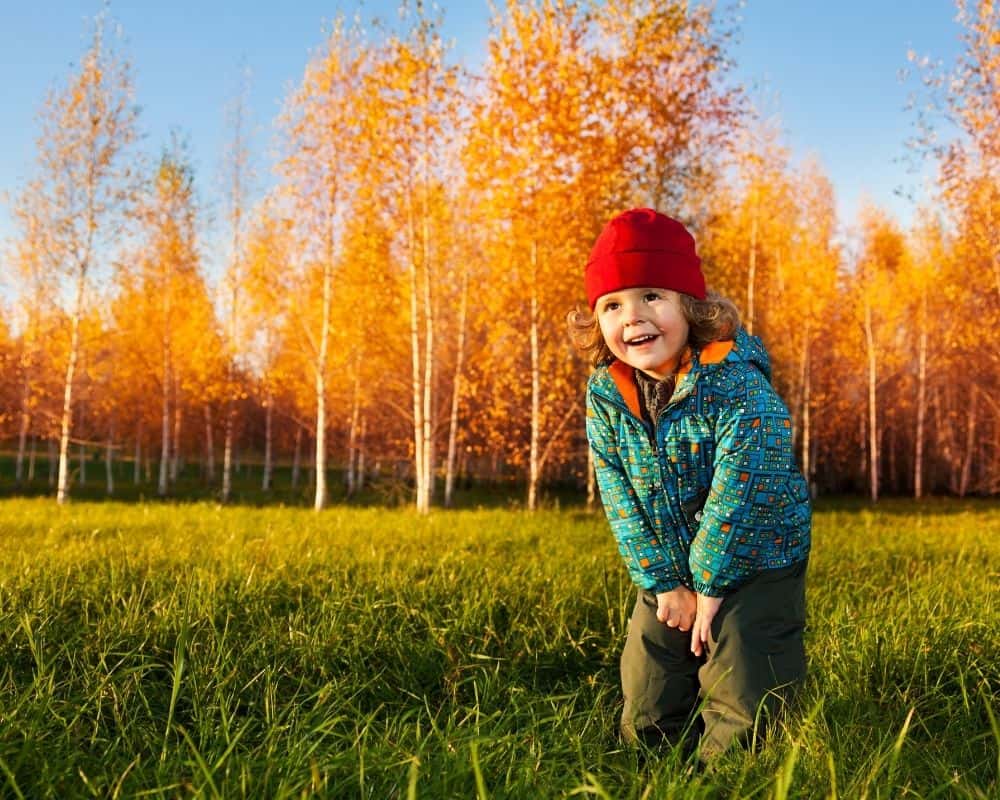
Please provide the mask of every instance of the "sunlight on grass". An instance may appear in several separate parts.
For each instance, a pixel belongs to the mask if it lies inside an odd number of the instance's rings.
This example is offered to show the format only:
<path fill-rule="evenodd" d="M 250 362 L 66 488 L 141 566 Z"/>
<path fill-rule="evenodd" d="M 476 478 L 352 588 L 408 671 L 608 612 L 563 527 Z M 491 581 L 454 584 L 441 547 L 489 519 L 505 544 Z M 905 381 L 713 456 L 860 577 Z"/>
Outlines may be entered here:
<path fill-rule="evenodd" d="M 0 504 L 5 546 L 0 553 L 0 698 L 0 780 L 9 796 L 180 796 L 539 797 L 815 797 L 997 797 L 1000 751 L 1000 637 L 997 586 L 1000 575 L 1000 508 L 986 503 L 887 503 L 878 509 L 818 511 L 810 577 L 809 680 L 799 707 L 758 753 L 732 752 L 710 773 L 692 771 L 677 752 L 639 753 L 621 747 L 614 735 L 618 710 L 617 664 L 631 592 L 603 518 L 579 512 L 465 511 L 418 516 L 406 510 L 225 508 L 211 504 L 167 505 L 74 504 L 61 508 L 46 500 L 10 500 Z"/>

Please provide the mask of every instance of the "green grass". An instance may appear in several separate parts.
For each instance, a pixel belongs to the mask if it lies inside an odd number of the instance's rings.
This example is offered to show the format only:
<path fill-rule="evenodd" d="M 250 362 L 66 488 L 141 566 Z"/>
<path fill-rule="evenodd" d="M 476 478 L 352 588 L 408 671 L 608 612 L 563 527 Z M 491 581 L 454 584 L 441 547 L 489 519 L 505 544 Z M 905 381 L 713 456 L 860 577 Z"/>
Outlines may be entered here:
<path fill-rule="evenodd" d="M 677 754 L 623 750 L 614 735 L 619 704 L 617 662 L 632 594 L 603 518 L 576 511 L 456 511 L 420 518 L 406 510 L 229 508 L 208 504 L 75 503 L 61 508 L 45 498 L 0 501 L 0 795 L 7 797 L 572 797 L 655 798 L 688 797 L 994 798 L 1000 795 L 1000 506 L 994 503 L 885 503 L 876 510 L 831 508 L 817 512 L 809 591 L 809 680 L 801 705 L 758 753 L 732 752 L 711 773 L 689 774 Z"/>

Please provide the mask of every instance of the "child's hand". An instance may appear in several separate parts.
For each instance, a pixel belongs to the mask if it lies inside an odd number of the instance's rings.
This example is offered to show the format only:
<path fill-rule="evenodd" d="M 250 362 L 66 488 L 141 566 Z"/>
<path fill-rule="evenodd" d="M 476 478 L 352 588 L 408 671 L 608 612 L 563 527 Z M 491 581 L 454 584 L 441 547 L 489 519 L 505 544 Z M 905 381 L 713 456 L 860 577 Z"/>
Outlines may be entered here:
<path fill-rule="evenodd" d="M 657 619 L 671 628 L 678 628 L 682 631 L 688 631 L 694 622 L 697 605 L 695 593 L 682 584 L 669 591 L 656 594 L 657 604 Z"/>
<path fill-rule="evenodd" d="M 725 598 L 719 597 L 711 597 L 698 593 L 696 597 L 696 613 L 692 635 L 691 651 L 697 656 L 701 656 L 704 644 L 708 642 L 712 622 Z"/>

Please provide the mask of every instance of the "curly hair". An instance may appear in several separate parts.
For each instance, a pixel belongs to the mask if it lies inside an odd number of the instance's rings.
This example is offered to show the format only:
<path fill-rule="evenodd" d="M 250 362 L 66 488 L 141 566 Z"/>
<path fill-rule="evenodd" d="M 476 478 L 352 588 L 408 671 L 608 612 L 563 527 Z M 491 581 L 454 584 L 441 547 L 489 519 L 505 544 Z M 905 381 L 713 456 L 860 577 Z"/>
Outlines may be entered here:
<path fill-rule="evenodd" d="M 688 345 L 698 349 L 713 341 L 733 339 L 741 325 L 740 313 L 732 301 L 714 292 L 708 291 L 705 300 L 699 300 L 687 294 L 679 293 L 681 308 L 689 326 Z M 585 304 L 579 304 L 566 315 L 570 337 L 573 343 L 586 357 L 593 367 L 611 361 L 614 357 L 603 338 L 596 315 Z"/>

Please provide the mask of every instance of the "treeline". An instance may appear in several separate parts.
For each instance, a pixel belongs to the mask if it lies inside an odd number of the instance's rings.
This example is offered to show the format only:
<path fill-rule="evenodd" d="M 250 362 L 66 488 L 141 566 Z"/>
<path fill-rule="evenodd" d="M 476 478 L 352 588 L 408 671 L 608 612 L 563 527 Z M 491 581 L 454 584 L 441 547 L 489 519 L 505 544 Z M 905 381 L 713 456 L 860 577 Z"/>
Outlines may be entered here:
<path fill-rule="evenodd" d="M 211 285 L 205 271 L 204 211 L 183 142 L 173 138 L 155 159 L 142 156 L 131 66 L 102 15 L 81 63 L 41 106 L 36 176 L 13 199 L 17 231 L 3 262 L 18 295 L 0 320 L 0 432 L 16 449 L 16 480 L 24 481 L 37 448 L 59 460 L 56 493 L 61 502 L 70 493 L 72 444 L 101 445 L 110 460 L 133 459 L 135 477 L 168 496 L 182 463 L 201 460 L 203 476 L 228 500 L 234 459 L 249 450 L 264 460 L 264 490 L 275 460 L 311 465 L 317 509 L 326 503 L 328 467 L 342 469 L 349 494 L 376 477 L 412 481 L 417 508 L 450 503 L 456 479 L 522 478 L 532 508 L 547 483 L 589 485 L 582 399 L 588 368 L 568 343 L 564 314 L 582 299 L 582 269 L 590 246 L 606 219 L 624 207 L 650 205 L 682 218 L 695 229 L 710 285 L 733 299 L 773 354 L 776 383 L 792 409 L 801 464 L 817 492 L 996 494 L 1000 487 L 1000 359 L 986 339 L 1000 321 L 1000 112 L 993 87 L 1000 74 L 999 16 L 992 3 L 959 4 L 967 44 L 959 62 L 940 72 L 920 67 L 928 109 L 916 151 L 940 164 L 939 192 L 908 232 L 879 208 L 867 207 L 847 226 L 836 218 L 832 187 L 817 165 L 793 166 L 778 137 L 755 116 L 730 69 L 731 22 L 708 6 L 670 0 L 601 2 L 509 1 L 493 21 L 483 70 L 473 75 L 454 64 L 441 38 L 441 22 L 416 5 L 397 32 L 338 23 L 328 32 L 274 124 L 280 144 L 273 189 L 253 202 L 245 104 L 238 99 L 230 111 L 231 146 L 226 165 L 226 274 Z M 957 135 L 942 147 L 934 135 L 945 118 Z"/>

